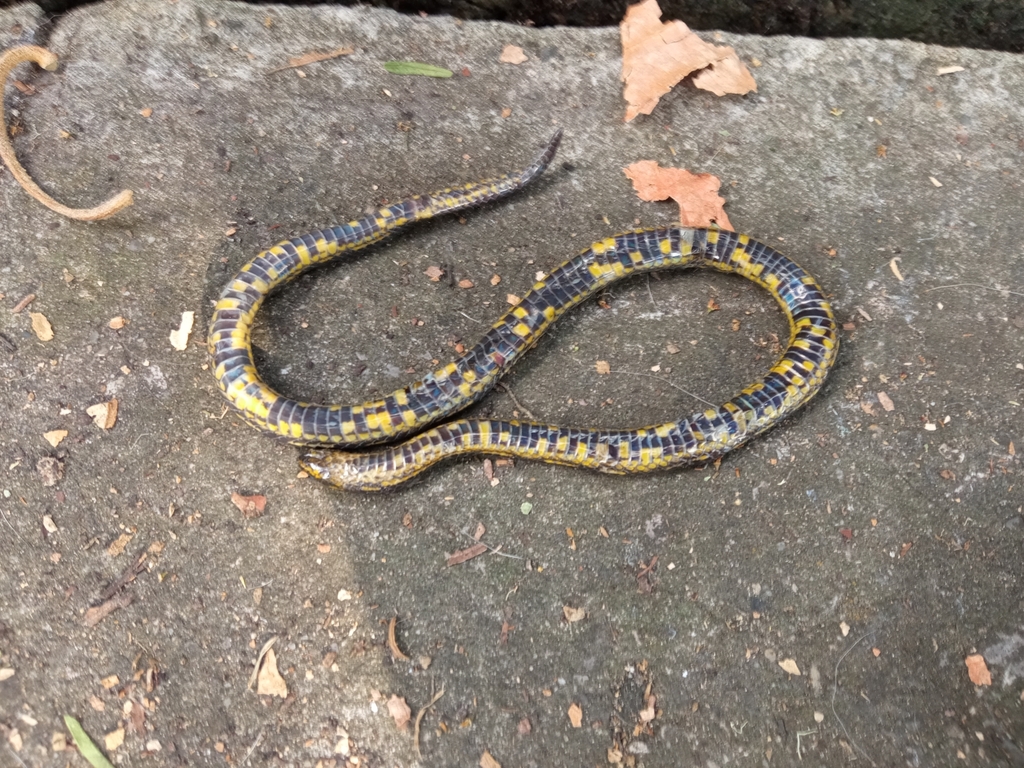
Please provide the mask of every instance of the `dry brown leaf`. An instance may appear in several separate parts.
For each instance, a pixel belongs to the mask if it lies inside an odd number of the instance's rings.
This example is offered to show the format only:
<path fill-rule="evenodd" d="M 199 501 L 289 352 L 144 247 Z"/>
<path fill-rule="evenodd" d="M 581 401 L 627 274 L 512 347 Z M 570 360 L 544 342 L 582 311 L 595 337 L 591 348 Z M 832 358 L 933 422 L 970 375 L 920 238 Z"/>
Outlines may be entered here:
<path fill-rule="evenodd" d="M 170 342 L 173 348 L 179 351 L 183 351 L 187 348 L 189 336 L 192 330 L 194 322 L 194 311 L 186 311 L 182 313 L 179 328 L 171 331 L 169 336 Z"/>
<path fill-rule="evenodd" d="M 499 59 L 502 63 L 506 63 L 516 65 L 526 62 L 528 58 L 521 47 L 509 44 L 504 47 Z"/>
<path fill-rule="evenodd" d="M 246 519 L 252 519 L 260 517 L 263 513 L 266 505 L 266 497 L 262 495 L 243 495 L 232 491 L 231 500 L 240 510 Z"/>
<path fill-rule="evenodd" d="M 971 681 L 976 685 L 981 686 L 988 686 L 992 684 L 992 680 L 990 672 L 984 659 L 981 654 L 974 654 L 966 657 L 965 661 Z"/>
<path fill-rule="evenodd" d="M 605 375 L 610 374 L 610 366 L 608 362 L 603 360 L 598 360 L 595 364 L 595 369 L 597 373 L 601 375 Z"/>
<path fill-rule="evenodd" d="M 53 430 L 43 434 L 44 439 L 53 447 L 57 447 L 68 434 L 68 430 Z"/>
<path fill-rule="evenodd" d="M 397 727 L 404 732 L 411 717 L 411 710 L 403 697 L 392 694 L 387 703 L 387 708 L 389 713 L 394 720 Z"/>
<path fill-rule="evenodd" d="M 49 321 L 42 313 L 30 312 L 31 326 L 38 339 L 42 341 L 49 341 L 53 339 L 54 335 L 52 327 Z"/>
<path fill-rule="evenodd" d="M 458 287 L 465 289 L 469 289 L 474 287 L 474 283 L 468 279 L 463 279 L 458 282 Z"/>
<path fill-rule="evenodd" d="M 342 47 L 326 53 L 310 52 L 299 56 L 289 57 L 287 65 L 268 70 L 268 74 L 270 74 L 292 68 L 302 67 L 310 64 L 353 54 L 355 49 L 351 47 Z"/>
<path fill-rule="evenodd" d="M 95 404 L 86 409 L 86 413 L 93 418 L 94 423 L 99 427 L 106 430 L 110 429 L 115 425 L 118 411 L 118 402 L 115 398 L 108 402 Z"/>
<path fill-rule="evenodd" d="M 64 465 L 61 460 L 50 456 L 42 456 L 36 463 L 36 470 L 44 486 L 51 487 L 57 484 L 64 477 Z"/>
<path fill-rule="evenodd" d="M 132 732 L 140 736 L 145 734 L 145 725 L 146 717 L 145 710 L 140 703 L 128 700 L 131 708 L 129 714 L 130 719 L 129 722 Z"/>
<path fill-rule="evenodd" d="M 112 557 L 116 557 L 122 554 L 127 545 L 133 538 L 135 534 L 123 533 L 107 547 L 107 554 Z"/>
<path fill-rule="evenodd" d="M 572 703 L 567 712 L 570 721 L 573 727 L 577 728 L 581 727 L 583 714 L 581 707 L 576 703 Z"/>
<path fill-rule="evenodd" d="M 574 623 L 580 621 L 586 617 L 586 610 L 583 608 L 576 608 L 565 605 L 563 608 L 563 613 L 564 617 L 568 623 Z"/>
<path fill-rule="evenodd" d="M 709 91 L 720 97 L 728 94 L 743 95 L 751 91 L 757 92 L 756 82 L 730 46 L 719 46 L 715 49 L 726 55 L 712 64 L 706 69 L 695 75 L 692 82 L 698 88 Z"/>
<path fill-rule="evenodd" d="M 445 273 L 439 266 L 434 265 L 430 265 L 424 272 L 432 282 L 438 282 Z"/>
<path fill-rule="evenodd" d="M 778 662 L 779 666 L 788 673 L 796 676 L 800 676 L 801 672 L 797 664 L 794 659 L 785 659 Z"/>
<path fill-rule="evenodd" d="M 877 397 L 884 410 L 890 412 L 895 409 L 895 405 L 889 396 L 884 392 L 877 392 Z"/>
<path fill-rule="evenodd" d="M 288 694 L 286 682 L 279 673 L 275 651 L 271 648 L 266 651 L 257 676 L 257 694 L 277 697 L 286 698 Z"/>
<path fill-rule="evenodd" d="M 479 763 L 480 768 L 501 768 L 501 765 L 486 749 L 481 756 Z"/>
<path fill-rule="evenodd" d="M 681 80 L 692 72 L 711 66 L 713 71 L 702 74 L 703 85 L 695 77 L 694 84 L 720 95 L 727 93 L 741 94 L 757 88 L 747 68 L 738 59 L 732 48 L 715 46 L 704 42 L 681 21 L 660 22 L 661 10 L 656 0 L 645 0 L 628 8 L 620 27 L 623 56 L 622 80 L 625 84 L 624 97 L 628 104 L 624 118 L 627 123 L 639 114 L 650 114 L 662 96 Z"/>
<path fill-rule="evenodd" d="M 104 678 L 100 682 L 101 686 L 106 690 L 109 690 L 121 684 L 119 678 L 115 673 Z"/>
<path fill-rule="evenodd" d="M 139 113 L 142 117 L 147 118 L 151 117 L 154 111 L 150 106 L 145 108 L 141 109 L 140 108 Z"/>
<path fill-rule="evenodd" d="M 125 728 L 120 728 L 104 735 L 104 744 L 107 751 L 113 751 L 120 747 L 123 744 L 125 736 Z"/>
<path fill-rule="evenodd" d="M 480 555 L 487 551 L 487 546 L 481 542 L 470 547 L 456 552 L 449 556 L 446 562 L 447 566 L 451 566 L 463 563 Z"/>
<path fill-rule="evenodd" d="M 680 208 L 680 223 L 685 226 L 706 227 L 713 222 L 726 229 L 733 229 L 724 208 L 725 200 L 717 194 L 721 183 L 717 177 L 711 174 L 694 174 L 684 169 L 660 167 L 654 160 L 637 161 L 623 170 L 631 181 L 640 199 L 647 201 L 675 200 Z"/>
<path fill-rule="evenodd" d="M 114 330 L 119 330 L 123 328 L 126 324 L 126 320 L 121 316 L 116 316 L 108 322 L 108 327 Z"/>
<path fill-rule="evenodd" d="M 0 669 L 0 681 L 2 681 L 12 678 L 16 671 L 12 668 L 4 667 Z"/>
<path fill-rule="evenodd" d="M 648 695 L 645 708 L 639 712 L 639 718 L 641 722 L 648 723 L 654 720 L 656 715 L 656 708 L 655 710 L 656 698 L 654 695 Z"/>

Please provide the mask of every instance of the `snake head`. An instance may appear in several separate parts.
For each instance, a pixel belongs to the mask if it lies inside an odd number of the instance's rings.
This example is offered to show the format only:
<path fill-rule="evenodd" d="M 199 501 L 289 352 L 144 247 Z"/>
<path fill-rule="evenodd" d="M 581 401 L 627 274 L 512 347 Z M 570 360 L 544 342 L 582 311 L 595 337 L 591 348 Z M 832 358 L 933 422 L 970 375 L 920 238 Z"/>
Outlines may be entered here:
<path fill-rule="evenodd" d="M 302 454 L 299 459 L 299 466 L 311 476 L 319 480 L 330 483 L 331 481 L 331 456 L 336 452 L 325 450 L 311 450 Z"/>

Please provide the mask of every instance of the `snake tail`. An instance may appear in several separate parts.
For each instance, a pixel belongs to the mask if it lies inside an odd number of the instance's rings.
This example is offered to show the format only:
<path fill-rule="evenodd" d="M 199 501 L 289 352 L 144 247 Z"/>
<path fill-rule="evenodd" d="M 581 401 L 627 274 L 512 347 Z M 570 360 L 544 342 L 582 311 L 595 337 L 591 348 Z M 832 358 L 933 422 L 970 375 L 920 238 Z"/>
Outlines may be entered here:
<path fill-rule="evenodd" d="M 279 394 L 261 380 L 255 368 L 251 347 L 251 331 L 254 318 L 267 295 L 312 267 L 375 243 L 409 224 L 480 205 L 511 195 L 542 174 L 554 157 L 563 133 L 558 129 L 535 160 L 522 170 L 492 179 L 412 197 L 343 224 L 283 241 L 250 259 L 223 290 L 215 305 L 207 337 L 215 377 L 221 391 L 249 424 L 298 445 L 366 445 L 408 436 L 483 396 L 500 374 L 500 370 L 481 370 L 482 360 L 469 356 L 379 400 L 356 405 L 322 405 L 297 401 Z"/>
<path fill-rule="evenodd" d="M 489 333 L 466 356 L 479 362 L 479 378 L 486 378 L 505 361 L 506 356 L 529 348 L 558 316 L 615 280 L 641 272 L 670 267 L 709 267 L 748 278 L 771 292 L 790 323 L 789 345 L 766 375 L 723 404 L 675 421 L 627 430 L 598 430 L 567 428 L 519 421 L 459 420 L 437 426 L 395 446 L 367 452 L 317 450 L 303 453 L 299 465 L 314 477 L 344 490 L 376 491 L 402 484 L 442 459 L 467 453 L 485 453 L 584 467 L 608 473 L 625 474 L 692 465 L 714 459 L 764 432 L 818 393 L 838 351 L 837 327 L 833 312 L 819 285 L 810 274 L 774 249 L 747 236 L 721 230 L 671 227 L 630 232 L 602 240 L 555 270 L 494 325 Z"/>

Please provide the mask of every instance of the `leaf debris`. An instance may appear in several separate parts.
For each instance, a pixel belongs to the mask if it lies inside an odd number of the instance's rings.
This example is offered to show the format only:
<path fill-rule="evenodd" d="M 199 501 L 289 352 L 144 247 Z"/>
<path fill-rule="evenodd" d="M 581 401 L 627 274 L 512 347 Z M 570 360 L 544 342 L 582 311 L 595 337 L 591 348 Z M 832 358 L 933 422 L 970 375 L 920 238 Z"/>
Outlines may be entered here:
<path fill-rule="evenodd" d="M 183 351 L 187 348 L 189 336 L 193 328 L 195 312 L 191 311 L 184 311 L 182 314 L 179 328 L 171 331 L 169 336 L 170 342 L 173 348 L 179 351 Z"/>
<path fill-rule="evenodd" d="M 575 728 L 580 728 L 582 724 L 583 711 L 579 705 L 574 702 L 570 706 L 567 711 L 567 714 L 571 724 Z"/>
<path fill-rule="evenodd" d="M 354 52 L 354 48 L 345 46 L 335 49 L 329 52 L 324 53 L 312 51 L 299 56 L 289 57 L 286 65 L 281 66 L 268 70 L 266 74 L 271 74 L 292 68 L 302 67 L 307 65 L 340 57 L 350 55 Z"/>
<path fill-rule="evenodd" d="M 684 226 L 703 227 L 716 223 L 725 229 L 732 229 L 732 225 L 724 209 L 725 199 L 717 195 L 722 181 L 717 177 L 706 173 L 695 174 L 685 169 L 661 167 L 655 160 L 641 160 L 624 168 L 625 175 L 631 180 L 639 198 L 646 201 L 661 201 L 671 198 L 679 205 L 680 215 L 679 220 Z"/>
<path fill-rule="evenodd" d="M 786 672 L 795 676 L 799 676 L 802 674 L 797 664 L 794 659 L 790 658 L 778 662 L 778 665 Z"/>
<path fill-rule="evenodd" d="M 394 720 L 399 730 L 405 731 L 411 716 L 411 710 L 403 697 L 392 694 L 386 705 L 389 713 Z"/>
<path fill-rule="evenodd" d="M 499 59 L 502 63 L 517 65 L 525 62 L 529 59 L 521 47 L 509 44 L 504 47 Z"/>
<path fill-rule="evenodd" d="M 231 501 L 242 513 L 246 519 L 252 519 L 260 517 L 264 512 L 267 500 L 266 496 L 260 495 L 243 495 L 236 492 L 232 492 L 231 497 Z"/>
<path fill-rule="evenodd" d="M 262 664 L 259 668 L 257 676 L 257 695 L 277 696 L 281 698 L 287 698 L 288 692 L 286 682 L 280 674 L 276 660 L 276 654 L 272 648 L 268 648 L 262 660 Z"/>
<path fill-rule="evenodd" d="M 118 411 L 118 402 L 116 398 L 107 402 L 95 404 L 86 408 L 86 412 L 93 420 L 96 425 L 102 429 L 107 430 L 111 429 L 116 423 Z"/>
<path fill-rule="evenodd" d="M 965 661 L 970 679 L 975 685 L 982 686 L 990 686 L 992 683 L 991 675 L 984 658 L 981 654 L 973 654 L 966 657 Z"/>
<path fill-rule="evenodd" d="M 68 430 L 53 430 L 48 432 L 44 433 L 43 437 L 51 446 L 55 448 L 68 436 Z"/>
<path fill-rule="evenodd" d="M 624 119 L 627 123 L 640 114 L 650 114 L 662 96 L 687 75 L 705 68 L 711 67 L 693 80 L 695 86 L 722 95 L 726 93 L 743 94 L 756 89 L 756 83 L 731 47 L 706 44 L 680 20 L 660 22 L 662 12 L 656 0 L 646 0 L 628 8 L 620 27 L 623 56 L 621 79 L 625 84 L 623 94 L 628 104 Z"/>
<path fill-rule="evenodd" d="M 49 321 L 42 313 L 34 312 L 29 313 L 31 321 L 32 330 L 40 341 L 49 341 L 53 339 L 54 335 L 52 327 Z"/>
<path fill-rule="evenodd" d="M 482 543 L 477 543 L 465 549 L 457 551 L 450 555 L 445 563 L 448 567 L 455 565 L 460 564 L 476 557 L 486 552 L 488 548 L 486 544 Z"/>

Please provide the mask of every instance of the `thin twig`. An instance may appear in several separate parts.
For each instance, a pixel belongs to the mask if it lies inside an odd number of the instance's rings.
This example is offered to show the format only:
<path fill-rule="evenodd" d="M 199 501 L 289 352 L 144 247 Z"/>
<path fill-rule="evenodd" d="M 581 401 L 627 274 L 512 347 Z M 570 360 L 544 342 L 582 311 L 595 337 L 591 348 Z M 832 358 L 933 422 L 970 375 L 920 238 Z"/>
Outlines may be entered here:
<path fill-rule="evenodd" d="M 434 695 L 432 699 L 427 705 L 420 709 L 416 716 L 414 724 L 414 743 L 418 757 L 422 758 L 419 741 L 420 728 L 422 719 L 426 713 L 445 693 L 445 688 L 443 687 Z"/>
<path fill-rule="evenodd" d="M 497 382 L 496 386 L 504 391 L 508 395 L 515 405 L 526 417 L 532 421 L 537 421 L 537 418 L 524 406 L 518 400 L 509 386 L 503 382 Z"/>
<path fill-rule="evenodd" d="M 833 689 L 831 703 L 831 708 L 833 715 L 839 723 L 844 733 L 852 746 L 865 757 L 872 766 L 876 765 L 863 749 L 860 748 L 852 738 L 842 720 L 838 715 L 835 708 L 835 701 L 838 684 L 838 668 L 847 655 L 860 643 L 866 638 L 875 634 L 874 630 L 862 635 L 847 649 L 837 661 L 834 672 Z"/>
<path fill-rule="evenodd" d="M 609 374 L 620 374 L 638 376 L 644 376 L 655 379 L 674 388 L 695 399 L 712 407 L 717 407 L 717 404 L 709 401 L 677 385 L 665 378 L 657 375 L 640 372 L 617 370 L 610 370 Z"/>
<path fill-rule="evenodd" d="M 14 750 L 9 746 L 5 745 L 7 749 L 10 753 L 17 761 L 23 768 L 27 768 L 26 764 Z"/>
<path fill-rule="evenodd" d="M 483 321 L 474 318 L 469 315 L 461 310 L 457 310 L 459 313 L 468 319 L 478 324 L 482 324 Z"/>
<path fill-rule="evenodd" d="M 15 534 L 18 538 L 22 538 L 24 540 L 19 531 L 11 524 L 7 515 L 1 508 L 0 510 L 0 515 Z"/>
<path fill-rule="evenodd" d="M 249 749 L 242 761 L 243 766 L 247 762 L 254 751 L 262 739 L 264 734 L 265 728 L 262 727 L 255 740 Z"/>
<path fill-rule="evenodd" d="M 990 286 L 976 283 L 960 283 L 956 284 L 952 284 L 937 286 L 925 290 L 925 292 L 931 292 L 936 290 L 965 287 L 974 287 L 997 292 L 1006 293 L 1012 295 L 1024 297 L 1024 293 Z"/>
<path fill-rule="evenodd" d="M 524 560 L 525 557 L 506 553 L 501 551 L 500 546 L 496 548 L 489 545 L 485 542 L 479 541 L 469 534 L 463 531 L 459 532 L 480 544 L 493 554 L 512 559 Z"/>
<path fill-rule="evenodd" d="M 796 733 L 797 739 L 797 751 L 798 759 L 802 760 L 801 747 L 801 737 L 817 733 L 817 729 L 811 729 L 813 730 L 802 731 Z"/>
<path fill-rule="evenodd" d="M 60 214 L 73 219 L 88 221 L 93 221 L 106 218 L 132 204 L 134 195 L 131 190 L 125 190 L 96 207 L 88 209 L 71 208 L 56 201 L 38 186 L 17 159 L 13 146 L 9 141 L 7 126 L 0 106 L 0 157 L 7 166 L 15 179 L 28 194 L 47 207 Z M 40 46 L 19 46 L 0 53 L 0 89 L 14 68 L 23 62 L 33 62 L 44 69 L 52 71 L 57 68 L 57 56 Z"/>

